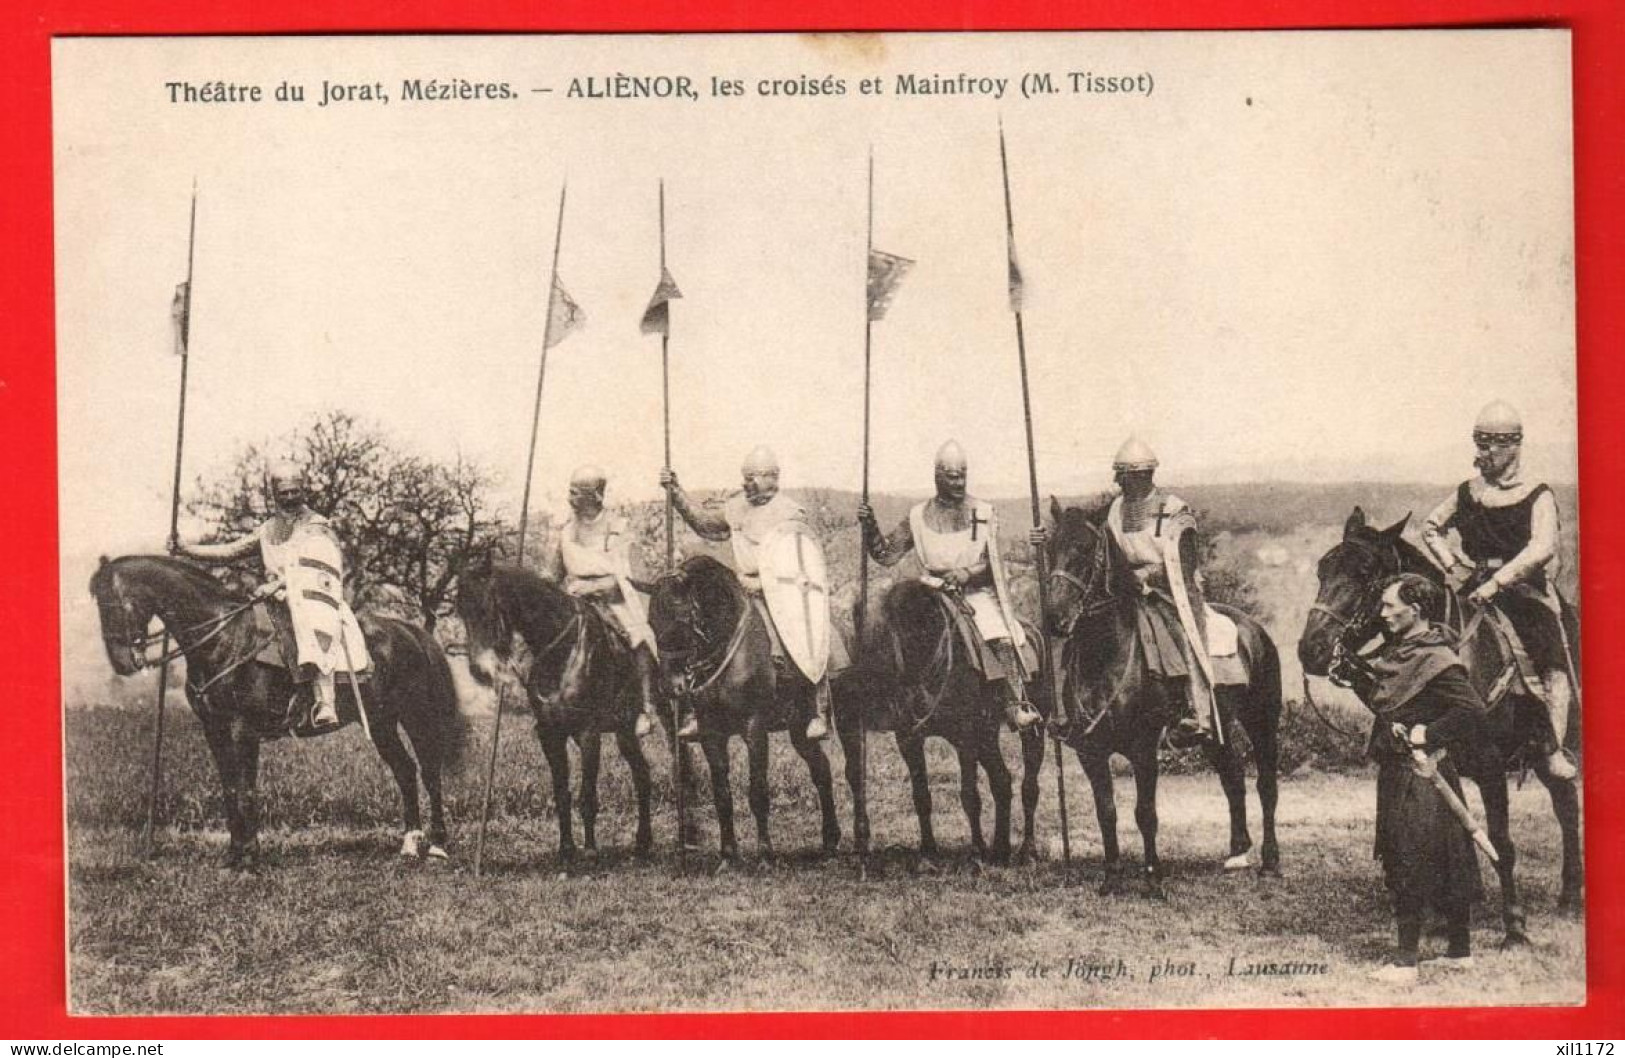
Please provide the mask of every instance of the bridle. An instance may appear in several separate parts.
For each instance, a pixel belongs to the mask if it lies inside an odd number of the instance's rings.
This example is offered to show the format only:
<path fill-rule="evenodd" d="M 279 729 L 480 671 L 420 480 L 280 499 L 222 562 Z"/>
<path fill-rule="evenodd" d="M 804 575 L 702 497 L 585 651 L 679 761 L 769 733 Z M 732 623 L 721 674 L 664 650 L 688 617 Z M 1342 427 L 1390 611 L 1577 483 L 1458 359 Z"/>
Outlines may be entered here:
<path fill-rule="evenodd" d="M 1058 565 L 1049 571 L 1049 580 L 1064 583 L 1075 589 L 1078 597 L 1073 611 L 1064 623 L 1068 637 L 1079 621 L 1112 605 L 1117 600 L 1109 584 L 1109 546 L 1103 535 L 1097 531 L 1097 541 L 1091 556 L 1089 568 L 1085 577 L 1081 577 Z M 1096 583 L 1104 585 L 1097 599 Z"/>
<path fill-rule="evenodd" d="M 102 637 L 105 645 L 130 650 L 137 672 L 166 665 L 170 661 L 210 643 L 224 632 L 234 618 L 264 601 L 257 595 L 223 613 L 179 629 L 153 632 L 144 628 L 138 632 L 130 627 L 128 602 L 123 591 L 111 576 L 103 589 L 114 597 L 110 602 L 104 602 L 99 591 L 97 597 L 101 613 Z M 149 653 L 154 642 L 165 642 L 175 640 L 176 646 L 153 656 Z M 204 630 L 201 636 L 188 642 L 187 637 L 200 630 Z M 116 623 L 118 628 L 110 630 L 109 623 Z M 115 613 L 116 621 L 108 620 Z"/>
<path fill-rule="evenodd" d="M 687 578 L 680 572 L 674 572 L 661 579 L 683 586 L 679 589 L 685 614 L 674 615 L 676 623 L 684 629 L 695 645 L 686 649 L 662 645 L 660 651 L 661 666 L 673 693 L 680 697 L 695 697 L 710 688 L 730 666 L 744 642 L 749 625 L 751 603 L 740 590 L 737 597 L 739 612 L 730 636 L 719 648 L 707 631 L 698 600 L 687 589 Z"/>

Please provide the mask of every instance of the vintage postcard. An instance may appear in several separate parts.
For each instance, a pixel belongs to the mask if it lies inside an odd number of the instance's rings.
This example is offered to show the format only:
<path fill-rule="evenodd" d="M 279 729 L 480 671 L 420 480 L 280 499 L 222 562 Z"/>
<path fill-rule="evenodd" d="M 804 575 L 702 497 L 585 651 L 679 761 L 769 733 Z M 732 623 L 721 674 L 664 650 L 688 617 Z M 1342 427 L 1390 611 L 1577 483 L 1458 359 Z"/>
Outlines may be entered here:
<path fill-rule="evenodd" d="M 1571 70 L 1566 30 L 1472 31 L 57 39 L 52 54 L 69 994 L 76 1015 L 1566 1005 L 1585 999 Z"/>

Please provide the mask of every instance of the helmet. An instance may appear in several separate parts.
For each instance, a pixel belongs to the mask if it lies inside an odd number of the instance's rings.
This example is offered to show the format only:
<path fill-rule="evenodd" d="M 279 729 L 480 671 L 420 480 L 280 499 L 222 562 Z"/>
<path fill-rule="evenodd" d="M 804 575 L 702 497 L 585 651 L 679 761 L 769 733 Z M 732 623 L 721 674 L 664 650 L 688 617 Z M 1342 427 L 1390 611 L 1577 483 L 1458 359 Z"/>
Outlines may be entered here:
<path fill-rule="evenodd" d="M 605 471 L 597 465 L 588 464 L 575 469 L 570 476 L 569 485 L 570 489 L 585 488 L 601 490 L 607 485 L 607 477 Z"/>
<path fill-rule="evenodd" d="M 936 453 L 935 466 L 936 470 L 957 470 L 962 472 L 967 469 L 967 458 L 963 449 L 957 441 L 950 439 L 943 444 Z"/>
<path fill-rule="evenodd" d="M 1159 462 L 1154 452 L 1141 440 L 1136 436 L 1130 436 L 1117 451 L 1113 461 L 1113 470 L 1117 472 L 1153 470 L 1158 467 Z"/>
<path fill-rule="evenodd" d="M 279 460 L 271 465 L 268 472 L 268 480 L 273 490 L 280 486 L 290 486 L 303 489 L 306 485 L 304 468 L 290 460 Z"/>
<path fill-rule="evenodd" d="M 1490 443 L 1515 444 L 1521 442 L 1523 434 L 1521 416 L 1517 410 L 1504 401 L 1496 400 L 1485 406 L 1480 412 L 1474 424 L 1473 433 L 1474 440 Z"/>
<path fill-rule="evenodd" d="M 742 474 L 747 476 L 760 473 L 777 473 L 780 469 L 778 459 L 771 449 L 765 446 L 757 446 L 746 457 L 742 466 Z"/>

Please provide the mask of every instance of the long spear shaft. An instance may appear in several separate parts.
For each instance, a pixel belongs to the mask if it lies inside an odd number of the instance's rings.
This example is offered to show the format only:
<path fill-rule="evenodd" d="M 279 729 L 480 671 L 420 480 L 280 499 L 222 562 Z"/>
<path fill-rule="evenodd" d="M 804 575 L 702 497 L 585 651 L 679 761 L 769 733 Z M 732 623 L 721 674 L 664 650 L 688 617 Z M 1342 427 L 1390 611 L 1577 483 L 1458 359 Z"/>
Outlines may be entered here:
<path fill-rule="evenodd" d="M 1019 302 L 1013 301 L 1011 306 L 1015 320 L 1028 460 L 1032 527 L 1037 528 L 1042 525 L 1042 519 L 1037 476 L 1033 421 L 1024 334 L 1023 317 Z M 1070 845 L 1068 804 L 1066 794 L 1063 743 L 1057 735 L 1054 740 L 1057 789 L 1061 824 L 1063 863 L 1070 864 Z M 1001 167 L 1007 227 L 1007 247 L 1014 253 L 1013 215 L 1005 140 L 1001 122 L 999 133 Z M 1040 635 L 1048 610 L 1048 582 L 1047 555 L 1042 547 L 1035 550 L 1040 618 Z M 1053 662 L 1047 657 L 1043 666 L 1046 689 L 1050 698 L 1052 711 L 1060 707 Z"/>
<path fill-rule="evenodd" d="M 561 191 L 546 304 L 543 341 L 534 400 L 532 426 L 527 457 L 517 541 L 517 564 L 522 567 L 525 562 L 525 549 L 533 474 L 546 372 L 553 320 L 553 309 L 568 183 L 561 186 Z M 504 702 L 504 683 L 498 679 L 496 708 L 486 769 L 474 863 L 474 876 L 479 877 L 482 871 L 484 847 L 494 780 Z"/>
<path fill-rule="evenodd" d="M 678 717 L 673 709 L 673 727 L 674 795 L 678 829 L 678 870 L 680 874 L 686 872 L 686 847 L 687 843 L 685 782 L 686 778 L 686 754 L 678 734 Z M 672 467 L 670 411 L 669 362 L 670 311 L 668 302 L 666 322 L 661 334 L 664 457 L 664 465 L 668 470 Z M 674 504 L 673 489 L 667 488 L 665 500 L 665 566 L 668 573 L 672 571 L 675 559 L 674 518 Z M 662 178 L 658 186 L 660 281 L 665 282 L 666 264 L 664 186 Z"/>
<path fill-rule="evenodd" d="M 176 440 L 169 528 L 169 539 L 175 539 L 178 534 L 179 499 L 183 462 L 185 414 L 189 359 L 189 337 L 195 245 L 197 190 L 194 178 L 189 224 L 187 277 L 180 326 L 181 365 Z M 160 795 L 164 730 L 169 664 L 167 659 L 160 667 L 150 793 L 144 840 L 149 850 L 157 827 L 158 800 Z M 170 637 L 166 627 L 162 643 L 162 654 L 166 659 L 169 654 Z"/>
<path fill-rule="evenodd" d="M 865 313 L 863 430 L 861 498 L 866 506 L 870 499 L 869 476 L 870 465 L 872 313 L 869 304 L 867 276 L 873 249 L 874 183 L 873 151 L 871 146 L 868 163 L 868 195 L 866 252 L 864 261 L 865 277 Z M 868 760 L 867 751 L 867 693 L 860 695 L 858 734 L 860 761 L 860 783 L 854 807 L 854 831 L 859 843 L 860 879 L 866 879 L 868 866 L 867 801 Z M 867 543 L 860 528 L 860 562 L 857 600 L 854 609 L 854 638 L 857 651 L 863 650 L 868 593 L 869 557 Z"/>

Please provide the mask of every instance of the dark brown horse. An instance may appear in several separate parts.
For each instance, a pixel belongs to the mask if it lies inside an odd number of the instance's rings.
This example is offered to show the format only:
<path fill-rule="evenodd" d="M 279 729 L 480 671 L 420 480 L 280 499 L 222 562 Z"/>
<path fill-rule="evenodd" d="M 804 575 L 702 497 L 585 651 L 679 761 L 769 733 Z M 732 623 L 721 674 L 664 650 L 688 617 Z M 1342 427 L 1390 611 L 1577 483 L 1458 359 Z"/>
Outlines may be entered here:
<path fill-rule="evenodd" d="M 1345 523 L 1343 539 L 1320 558 L 1318 569 L 1319 589 L 1297 648 L 1306 679 L 1332 674 L 1335 661 L 1357 658 L 1357 652 L 1380 633 L 1376 610 L 1382 584 L 1400 572 L 1418 573 L 1441 588 L 1442 597 L 1451 600 L 1450 613 L 1427 615 L 1448 625 L 1463 639 L 1457 647 L 1471 679 L 1492 708 L 1493 722 L 1484 726 L 1485 739 L 1466 759 L 1457 762 L 1459 772 L 1477 784 L 1484 804 L 1487 832 L 1497 852 L 1506 944 L 1526 942 L 1526 914 L 1514 880 L 1515 850 L 1510 834 L 1507 771 L 1530 766 L 1547 787 L 1563 838 L 1559 909 L 1578 909 L 1583 896 L 1578 783 L 1549 776 L 1540 746 L 1550 733 L 1544 705 L 1527 692 L 1517 674 L 1510 650 L 1491 621 L 1476 618 L 1473 606 L 1453 592 L 1442 573 L 1419 549 L 1401 537 L 1410 515 L 1384 530 L 1368 524 L 1364 512 L 1357 506 Z M 1578 751 L 1578 693 L 1574 695 L 1567 729 L 1569 750 Z M 1578 643 L 1572 611 L 1564 614 L 1572 643 Z"/>
<path fill-rule="evenodd" d="M 928 857 L 938 855 L 932 824 L 932 801 L 925 755 L 926 739 L 940 736 L 956 749 L 960 771 L 960 801 L 968 820 L 974 852 L 997 863 L 1008 862 L 1011 854 L 1012 777 L 1000 750 L 999 737 L 1005 722 L 999 688 L 974 667 L 948 607 L 956 604 L 939 591 L 912 579 L 898 581 L 884 596 L 881 621 L 865 638 L 858 665 L 836 680 L 836 717 L 845 755 L 847 779 L 854 795 L 855 839 L 860 853 L 867 849 L 870 835 L 859 736 L 860 719 L 868 730 L 892 732 L 907 768 L 920 830 L 920 852 Z M 1022 733 L 1024 826 L 1020 855 L 1024 859 L 1032 854 L 1044 741 L 1037 727 Z M 984 839 L 978 768 L 985 772 L 995 805 L 992 847 Z M 1048 702 L 1041 696 L 1041 680 L 1030 684 L 1040 712 L 1048 715 Z M 1028 636 L 1036 642 L 1040 638 L 1029 628 Z"/>
<path fill-rule="evenodd" d="M 738 856 L 730 782 L 729 743 L 735 735 L 745 740 L 749 763 L 749 802 L 757 827 L 757 850 L 765 860 L 774 854 L 768 826 L 769 807 L 768 770 L 770 732 L 784 730 L 811 773 L 822 812 L 822 848 L 827 854 L 836 851 L 840 838 L 829 762 L 817 742 L 806 737 L 805 728 L 813 710 L 814 686 L 790 663 L 776 666 L 765 621 L 730 568 L 708 556 L 698 554 L 658 581 L 650 600 L 650 620 L 659 645 L 662 670 L 672 694 L 688 697 L 699 723 L 699 740 L 709 767 L 723 856 L 732 859 Z"/>
<path fill-rule="evenodd" d="M 576 742 L 582 769 L 579 804 L 585 850 L 596 851 L 597 790 L 603 734 L 612 734 L 630 770 L 637 799 L 636 853 L 645 854 L 652 848 L 650 767 L 634 728 L 641 708 L 636 667 L 629 644 L 593 606 L 529 570 L 500 565 L 461 572 L 456 604 L 468 637 L 471 671 L 482 684 L 491 685 L 499 668 L 513 659 L 516 634 L 527 649 L 516 667 L 535 721 L 535 731 L 549 765 L 559 829 L 559 856 L 567 861 L 575 856 L 568 742 Z"/>
<path fill-rule="evenodd" d="M 129 556 L 103 562 L 89 584 L 99 608 L 104 645 L 115 672 L 126 677 L 152 665 L 145 652 L 157 637 L 148 627 L 156 617 L 186 659 L 186 696 L 202 727 L 224 787 L 231 866 L 252 866 L 258 858 L 259 809 L 257 783 L 260 743 L 290 733 L 290 702 L 296 689 L 285 666 L 256 660 L 268 641 L 250 610 L 263 604 L 232 592 L 198 566 L 168 557 Z M 396 779 L 406 811 L 402 855 L 418 856 L 423 839 L 418 786 L 420 776 L 430 802 L 427 855 L 443 859 L 448 838 L 442 799 L 442 770 L 454 761 L 466 734 L 449 665 L 438 643 L 425 630 L 398 619 L 363 614 L 359 620 L 375 671 L 370 686 L 363 685 L 370 739 Z M 339 694 L 339 713 L 345 723 L 360 720 L 352 694 Z M 410 753 L 401 738 L 403 730 L 412 747 Z M 347 692 L 349 684 L 341 677 L 338 688 Z"/>
<path fill-rule="evenodd" d="M 1157 677 L 1149 668 L 1136 628 L 1141 588 L 1105 522 L 1106 509 L 1064 508 L 1052 499 L 1053 535 L 1051 540 L 1048 627 L 1052 635 L 1064 637 L 1065 694 L 1071 723 L 1064 738 L 1074 747 L 1092 787 L 1105 855 L 1104 894 L 1115 891 L 1122 885 L 1110 756 L 1120 752 L 1133 767 L 1137 790 L 1135 816 L 1143 841 L 1146 891 L 1159 896 L 1164 869 L 1156 851 L 1158 750 L 1163 727 L 1179 712 L 1184 683 Z M 1260 871 L 1268 876 L 1280 873 L 1280 856 L 1275 827 L 1280 719 L 1282 704 L 1279 652 L 1260 623 L 1232 607 L 1214 606 L 1237 624 L 1239 655 L 1250 679 L 1246 685 L 1215 688 L 1224 736 L 1206 747 L 1228 802 L 1231 822 L 1227 869 L 1245 868 L 1252 840 L 1248 830 L 1244 762 L 1238 743 L 1242 731 L 1252 745 L 1263 824 Z"/>

